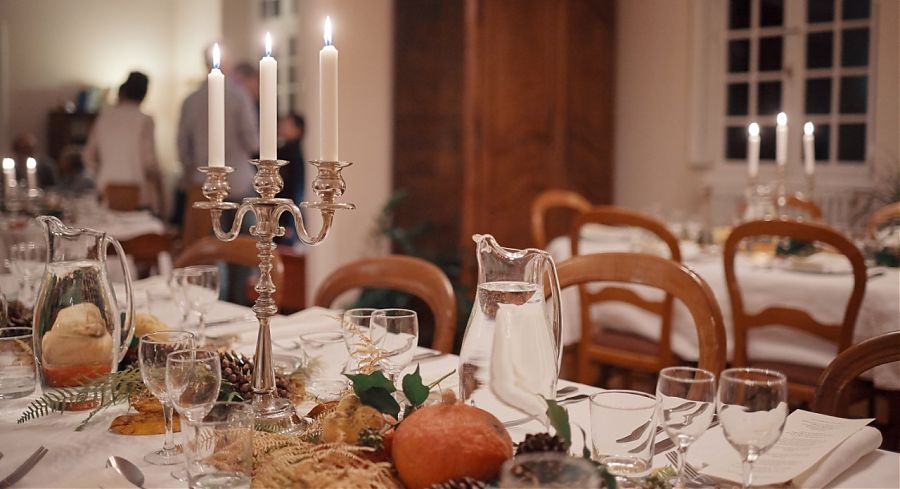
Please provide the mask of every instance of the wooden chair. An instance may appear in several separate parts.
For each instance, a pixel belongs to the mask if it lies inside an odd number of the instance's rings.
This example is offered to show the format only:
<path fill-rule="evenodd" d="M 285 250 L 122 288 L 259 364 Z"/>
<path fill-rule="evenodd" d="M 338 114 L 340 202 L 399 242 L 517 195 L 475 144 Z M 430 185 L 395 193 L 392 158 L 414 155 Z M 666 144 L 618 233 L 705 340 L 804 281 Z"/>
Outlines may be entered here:
<path fill-rule="evenodd" d="M 894 331 L 871 338 L 849 347 L 838 355 L 822 373 L 816 384 L 815 395 L 811 406 L 813 411 L 833 416 L 846 416 L 846 398 L 845 393 L 859 375 L 874 367 L 888 363 L 900 361 L 900 331 Z M 891 409 L 893 416 L 900 414 L 896 409 Z"/>
<path fill-rule="evenodd" d="M 137 185 L 115 184 L 107 184 L 102 192 L 102 200 L 109 209 L 119 211 L 131 211 L 138 210 L 140 206 L 140 187 Z"/>
<path fill-rule="evenodd" d="M 174 266 L 178 268 L 194 265 L 204 265 L 222 262 L 249 267 L 254 269 L 258 268 L 256 241 L 249 236 L 242 235 L 232 241 L 226 242 L 211 236 L 202 238 L 183 250 L 175 261 Z M 284 273 L 284 265 L 280 254 L 276 248 L 273 252 L 270 275 L 277 288 L 274 298 L 276 305 L 281 305 L 287 284 Z"/>
<path fill-rule="evenodd" d="M 593 282 L 618 282 L 648 286 L 662 290 L 685 304 L 695 324 L 699 345 L 699 359 L 698 366 L 717 374 L 726 366 L 726 340 L 721 311 L 709 286 L 695 273 L 681 264 L 655 255 L 627 253 L 600 253 L 596 254 L 574 256 L 558 265 L 558 275 L 561 288 Z M 590 322 L 582 322 L 582 340 L 577 346 L 578 380 L 583 383 L 592 382 L 592 363 L 598 360 L 634 369 L 656 372 L 665 365 L 659 359 L 597 344 L 590 340 Z"/>
<path fill-rule="evenodd" d="M 120 242 L 127 256 L 131 256 L 138 269 L 138 278 L 148 277 L 151 270 L 158 265 L 158 257 L 160 253 L 172 253 L 174 248 L 173 240 L 168 236 L 159 234 L 145 234 Z"/>
<path fill-rule="evenodd" d="M 380 257 L 362 259 L 343 265 L 328 276 L 318 288 L 313 301 L 314 305 L 322 307 L 331 307 L 333 303 L 342 293 L 357 288 L 384 288 L 397 290 L 411 294 L 423 300 L 431 310 L 435 318 L 435 329 L 433 342 L 431 348 L 446 353 L 452 352 L 455 337 L 457 314 L 457 308 L 455 294 L 448 278 L 437 266 L 419 258 L 397 255 L 389 255 Z"/>
<path fill-rule="evenodd" d="M 203 196 L 201 186 L 197 185 L 189 187 L 186 191 L 183 225 L 181 236 L 181 244 L 182 248 L 187 248 L 197 241 L 210 236 L 212 227 L 212 221 L 208 210 L 193 208 L 193 203 L 205 201 L 207 199 Z"/>
<path fill-rule="evenodd" d="M 873 237 L 878 230 L 885 225 L 895 220 L 900 220 L 900 202 L 894 202 L 896 203 L 889 204 L 874 211 L 871 215 L 867 222 L 865 232 L 866 236 L 870 238 Z"/>
<path fill-rule="evenodd" d="M 588 200 L 576 192 L 558 189 L 551 189 L 540 193 L 533 201 L 531 207 L 531 229 L 532 237 L 535 247 L 545 249 L 549 241 L 547 234 L 546 223 L 546 215 L 552 209 L 560 208 L 572 210 L 580 213 L 588 210 L 593 206 Z"/>
<path fill-rule="evenodd" d="M 632 289 L 619 286 L 608 286 L 596 292 L 583 283 L 578 286 L 583 338 L 603 347 L 595 350 L 597 362 L 628 369 L 657 373 L 662 368 L 676 363 L 671 348 L 672 295 L 667 294 L 662 301 L 649 301 L 638 294 Z M 673 261 L 681 263 L 681 256 L 678 240 L 662 223 L 651 217 L 629 209 L 615 206 L 596 206 L 576 217 L 570 235 L 572 256 L 580 256 L 582 229 L 589 224 L 598 224 L 639 228 L 650 232 L 665 244 Z M 598 332 L 592 323 L 590 312 L 592 306 L 602 302 L 623 302 L 660 316 L 661 320 L 661 330 L 659 342 L 628 332 L 602 328 Z M 625 362 L 618 356 L 618 352 L 627 352 L 630 358 Z M 608 361 L 604 359 L 601 351 L 608 353 Z"/>
<path fill-rule="evenodd" d="M 752 366 L 777 370 L 786 373 L 789 383 L 789 394 L 792 399 L 807 402 L 812 401 L 821 369 L 787 362 L 763 361 L 752 361 L 747 358 L 747 337 L 750 329 L 772 325 L 780 325 L 806 332 L 835 343 L 839 354 L 851 345 L 856 321 L 865 290 L 867 277 L 863 255 L 855 245 L 840 233 L 825 225 L 785 220 L 747 222 L 735 227 L 725 242 L 723 254 L 726 281 L 731 304 L 734 342 L 733 363 L 735 367 Z M 754 237 L 781 237 L 825 243 L 846 256 L 852 265 L 854 284 L 842 322 L 835 324 L 828 324 L 817 321 L 804 311 L 777 305 L 770 306 L 756 314 L 750 314 L 745 311 L 739 285 L 735 271 L 735 256 L 742 241 Z"/>
<path fill-rule="evenodd" d="M 804 213 L 812 220 L 818 221 L 822 219 L 823 214 L 820 208 L 812 201 L 797 195 L 790 195 L 786 197 L 785 206 L 789 209 L 794 209 Z"/>

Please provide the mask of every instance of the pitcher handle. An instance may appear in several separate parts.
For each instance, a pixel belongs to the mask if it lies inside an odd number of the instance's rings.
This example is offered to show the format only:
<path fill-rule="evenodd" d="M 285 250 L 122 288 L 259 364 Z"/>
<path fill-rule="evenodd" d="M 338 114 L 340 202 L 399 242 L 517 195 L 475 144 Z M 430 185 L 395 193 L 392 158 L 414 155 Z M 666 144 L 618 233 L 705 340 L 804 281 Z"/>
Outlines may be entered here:
<path fill-rule="evenodd" d="M 562 338 L 563 330 L 561 305 L 560 298 L 561 292 L 555 263 L 552 257 L 548 254 L 546 257 L 547 272 L 549 279 L 551 290 L 551 301 L 553 308 L 553 314 L 552 321 L 554 337 L 557 348 L 557 374 L 559 374 L 563 351 Z"/>
<path fill-rule="evenodd" d="M 107 244 L 111 244 L 115 250 L 123 271 L 125 282 L 126 304 L 125 317 L 124 324 L 121 325 L 120 336 L 121 343 L 119 349 L 117 363 L 122 361 L 128 350 L 134 334 L 134 314 L 132 284 L 129 267 L 128 266 L 125 253 L 119 241 L 109 235 L 103 236 Z"/>

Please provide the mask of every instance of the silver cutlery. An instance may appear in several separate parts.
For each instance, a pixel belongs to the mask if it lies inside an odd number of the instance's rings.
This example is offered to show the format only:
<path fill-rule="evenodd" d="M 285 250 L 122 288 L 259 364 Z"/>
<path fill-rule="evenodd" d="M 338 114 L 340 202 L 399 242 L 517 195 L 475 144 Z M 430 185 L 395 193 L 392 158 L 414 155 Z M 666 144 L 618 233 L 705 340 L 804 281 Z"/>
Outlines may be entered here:
<path fill-rule="evenodd" d="M 695 483 L 705 487 L 714 487 L 716 484 L 714 480 L 710 477 L 700 473 L 696 467 L 686 461 L 685 460 L 684 467 L 685 474 L 688 476 L 686 483 Z M 666 452 L 666 457 L 674 468 L 678 466 L 678 456 L 675 451 Z"/>
<path fill-rule="evenodd" d="M 639 426 L 629 434 L 616 440 L 616 443 L 629 443 L 635 441 L 640 438 L 647 429 L 652 421 L 652 419 L 645 422 L 645 423 Z M 685 402 L 675 407 L 666 409 L 667 413 L 679 412 L 690 408 L 697 403 L 690 402 Z M 649 441 L 647 441 L 637 448 L 637 452 L 631 452 L 636 453 L 642 450 Z M 660 427 L 657 427 L 657 434 L 661 431 Z"/>
<path fill-rule="evenodd" d="M 695 417 L 703 413 L 709 408 L 710 404 L 708 403 L 704 403 L 695 411 L 686 415 L 682 423 L 676 423 L 668 426 L 674 430 L 682 429 L 692 423 Z"/>
<path fill-rule="evenodd" d="M 629 450 L 629 453 L 637 454 L 643 451 L 655 438 L 657 436 L 663 431 L 663 426 L 657 426 L 653 436 L 648 436 L 647 439 L 637 446 Z"/>
<path fill-rule="evenodd" d="M 578 391 L 578 388 L 574 386 L 568 386 L 557 390 L 556 395 L 558 398 L 572 394 Z"/>
<path fill-rule="evenodd" d="M 106 468 L 113 468 L 127 480 L 138 488 L 144 489 L 143 486 L 145 480 L 144 475 L 140 469 L 130 461 L 122 457 L 113 455 L 108 458 L 106 464 Z"/>
<path fill-rule="evenodd" d="M 580 394 L 565 398 L 557 401 L 558 405 L 566 405 L 576 403 L 581 401 L 590 397 L 590 395 L 586 394 Z M 506 428 L 517 426 L 536 420 L 539 417 L 535 416 L 529 416 L 529 417 L 518 419 L 503 423 Z"/>
<path fill-rule="evenodd" d="M 40 446 L 36 451 L 8 476 L 0 481 L 0 489 L 7 489 L 26 475 L 44 456 L 48 451 L 44 446 Z"/>
<path fill-rule="evenodd" d="M 412 360 L 412 363 L 420 362 L 426 360 L 436 359 L 441 358 L 448 354 L 442 352 L 436 351 L 428 351 L 430 352 L 425 352 L 415 355 Z"/>
<path fill-rule="evenodd" d="M 674 443 L 671 438 L 668 437 L 663 440 L 658 442 L 654 445 L 654 449 L 653 453 L 656 454 L 662 453 L 671 449 L 674 448 Z M 708 429 L 714 428 L 720 424 L 717 418 L 714 418 Z"/>

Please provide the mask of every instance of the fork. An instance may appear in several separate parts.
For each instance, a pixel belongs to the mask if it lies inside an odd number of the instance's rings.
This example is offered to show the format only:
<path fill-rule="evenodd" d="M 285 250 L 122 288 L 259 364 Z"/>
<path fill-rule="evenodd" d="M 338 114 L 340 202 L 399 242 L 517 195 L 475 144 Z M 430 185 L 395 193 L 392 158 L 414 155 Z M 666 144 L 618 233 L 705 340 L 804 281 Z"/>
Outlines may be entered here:
<path fill-rule="evenodd" d="M 707 476 L 699 472 L 696 467 L 686 461 L 684 462 L 684 473 L 688 476 L 685 482 L 695 482 L 705 486 L 710 486 L 716 484 L 713 480 Z M 665 454 L 670 463 L 677 468 L 678 464 L 678 454 L 674 451 L 670 451 Z"/>
<path fill-rule="evenodd" d="M 0 480 L 0 489 L 7 489 L 27 474 L 43 457 L 48 451 L 44 446 L 40 446 L 29 458 L 4 479 Z"/>

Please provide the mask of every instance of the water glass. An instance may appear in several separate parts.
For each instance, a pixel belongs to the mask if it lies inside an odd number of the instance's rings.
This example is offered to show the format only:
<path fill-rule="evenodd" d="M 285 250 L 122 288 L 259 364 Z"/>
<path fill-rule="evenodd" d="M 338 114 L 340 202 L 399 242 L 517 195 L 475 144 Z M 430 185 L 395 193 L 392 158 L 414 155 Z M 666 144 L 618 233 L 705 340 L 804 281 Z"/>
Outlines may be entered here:
<path fill-rule="evenodd" d="M 591 488 L 600 488 L 601 480 L 597 468 L 587 460 L 562 453 L 549 452 L 520 455 L 505 462 L 501 469 L 500 488 L 570 488 L 574 489 Z"/>
<path fill-rule="evenodd" d="M 307 384 L 307 391 L 321 401 L 337 400 L 347 387 L 348 379 L 343 376 L 349 357 L 343 333 L 339 331 L 321 331 L 307 333 L 300 336 L 300 342 L 304 358 L 304 363 L 311 369 L 312 375 Z"/>
<path fill-rule="evenodd" d="M 0 400 L 21 398 L 30 395 L 35 389 L 36 370 L 32 339 L 32 328 L 10 327 L 0 329 Z"/>
<path fill-rule="evenodd" d="M 708 429 L 715 412 L 715 375 L 707 370 L 689 367 L 670 367 L 662 370 L 659 375 L 656 392 L 659 414 L 659 421 L 677 448 L 679 459 L 676 478 L 673 482 L 673 487 L 685 487 L 684 467 L 688 447 Z"/>
<path fill-rule="evenodd" d="M 181 449 L 174 444 L 172 427 L 173 407 L 172 400 L 169 396 L 166 381 L 166 370 L 168 355 L 176 351 L 194 348 L 195 344 L 194 335 L 188 332 L 176 331 L 161 331 L 141 336 L 138 348 L 139 364 L 143 382 L 148 389 L 162 404 L 165 424 L 165 436 L 163 449 L 145 455 L 144 460 L 151 464 L 158 465 L 173 465 L 181 462 Z"/>
<path fill-rule="evenodd" d="M 723 371 L 720 376 L 717 401 L 718 415 L 726 439 L 740 454 L 743 464 L 743 475 L 742 488 L 749 488 L 752 483 L 752 464 L 781 437 L 788 414 L 787 395 L 787 381 L 784 374 L 772 370 L 749 368 L 734 368 Z"/>
<path fill-rule="evenodd" d="M 404 309 L 381 309 L 373 312 L 371 317 L 370 328 L 373 335 L 384 337 L 379 346 L 380 354 L 379 365 L 387 376 L 394 378 L 410 363 L 417 347 L 419 334 L 417 315 L 415 311 Z"/>
<path fill-rule="evenodd" d="M 230 402 L 216 402 L 207 415 L 198 421 L 188 421 L 194 435 L 186 445 L 188 480 L 190 488 L 249 488 L 252 472 L 254 421 L 253 407 L 246 403 Z"/>
<path fill-rule="evenodd" d="M 591 430 L 595 459 L 607 466 L 608 471 L 618 479 L 622 485 L 628 484 L 630 478 L 643 478 L 650 474 L 653 452 L 653 444 L 657 423 L 656 396 L 642 392 L 625 390 L 608 390 L 592 395 L 590 401 Z"/>
<path fill-rule="evenodd" d="M 36 296 L 38 284 L 43 274 L 47 259 L 46 247 L 43 243 L 31 242 L 14 243 L 10 248 L 10 262 L 12 270 L 19 281 L 20 287 L 19 300 L 28 308 L 32 307 Z"/>
<path fill-rule="evenodd" d="M 357 373 L 361 368 L 371 367 L 378 355 L 377 347 L 384 338 L 384 330 L 374 335 L 370 328 L 371 316 L 376 310 L 372 308 L 354 308 L 344 312 L 341 319 L 343 336 L 347 350 L 350 356 L 350 362 L 348 366 L 348 372 Z"/>

